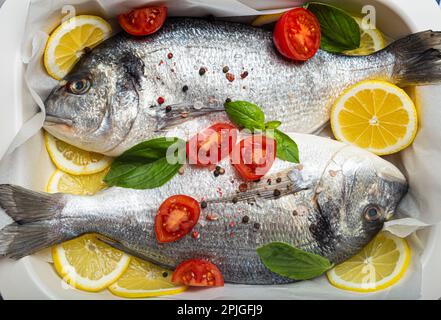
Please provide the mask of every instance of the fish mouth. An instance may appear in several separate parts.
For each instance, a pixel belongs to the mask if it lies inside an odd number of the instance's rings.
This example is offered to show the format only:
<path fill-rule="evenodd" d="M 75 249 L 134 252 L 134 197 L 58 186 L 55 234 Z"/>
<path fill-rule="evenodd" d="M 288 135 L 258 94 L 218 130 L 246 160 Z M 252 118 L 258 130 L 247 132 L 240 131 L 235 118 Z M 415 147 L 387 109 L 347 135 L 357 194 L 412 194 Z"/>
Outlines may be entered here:
<path fill-rule="evenodd" d="M 71 127 L 73 126 L 73 122 L 71 119 L 67 119 L 61 118 L 51 115 L 47 114 L 45 118 L 45 126 L 49 126 L 62 125 L 66 126 Z"/>

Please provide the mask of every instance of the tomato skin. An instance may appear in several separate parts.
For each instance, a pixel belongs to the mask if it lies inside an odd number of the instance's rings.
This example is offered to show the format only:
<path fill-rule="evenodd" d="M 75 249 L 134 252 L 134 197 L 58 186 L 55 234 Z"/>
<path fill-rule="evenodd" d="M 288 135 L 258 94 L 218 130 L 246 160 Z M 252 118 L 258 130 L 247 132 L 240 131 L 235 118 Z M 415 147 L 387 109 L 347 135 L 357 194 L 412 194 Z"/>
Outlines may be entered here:
<path fill-rule="evenodd" d="M 163 25 L 167 17 L 167 13 L 168 9 L 164 6 L 156 6 L 154 7 L 147 7 L 133 10 L 127 13 L 118 16 L 118 20 L 121 27 L 128 33 L 135 36 L 144 36 L 152 34 L 158 31 Z"/>
<path fill-rule="evenodd" d="M 176 284 L 190 286 L 201 287 L 205 287 L 224 286 L 224 281 L 221 273 L 219 269 L 212 263 L 205 260 L 191 259 L 182 263 L 178 266 L 173 274 L 172 278 L 172 282 Z"/>
<path fill-rule="evenodd" d="M 188 141 L 186 146 L 188 160 L 190 164 L 194 164 L 200 166 L 206 166 L 215 165 L 232 153 L 233 148 L 236 144 L 238 131 L 233 125 L 226 123 L 218 123 L 204 130 L 193 137 Z M 211 151 L 215 151 L 218 153 L 211 156 Z"/>
<path fill-rule="evenodd" d="M 174 242 L 182 238 L 189 233 L 190 233 L 199 220 L 200 214 L 200 206 L 198 201 L 186 195 L 177 195 L 169 198 L 164 201 L 159 208 L 155 220 L 155 232 L 158 243 L 167 243 Z"/>
<path fill-rule="evenodd" d="M 241 141 L 235 148 L 233 154 L 233 160 L 232 158 L 233 165 L 242 178 L 249 181 L 255 181 L 261 178 L 271 169 L 276 157 L 276 141 L 268 137 L 260 135 L 254 135 Z"/>
<path fill-rule="evenodd" d="M 276 47 L 281 54 L 287 58 L 298 61 L 307 61 L 315 55 L 320 47 L 321 36 L 320 27 L 320 23 L 313 13 L 306 9 L 302 8 L 297 8 L 287 12 L 277 21 L 273 35 L 273 40 Z"/>

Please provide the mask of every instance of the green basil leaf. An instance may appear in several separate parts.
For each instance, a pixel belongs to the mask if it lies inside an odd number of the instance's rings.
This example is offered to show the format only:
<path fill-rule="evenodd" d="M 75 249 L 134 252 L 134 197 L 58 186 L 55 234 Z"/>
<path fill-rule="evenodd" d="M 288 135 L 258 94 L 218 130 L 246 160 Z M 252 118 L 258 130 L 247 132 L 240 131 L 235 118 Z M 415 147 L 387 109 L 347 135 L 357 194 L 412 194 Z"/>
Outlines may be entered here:
<path fill-rule="evenodd" d="M 307 9 L 314 13 L 319 21 L 321 29 L 321 49 L 331 52 L 338 53 L 348 50 L 356 49 L 360 47 L 360 29 L 357 23 L 353 17 L 344 11 L 331 5 L 314 2 L 308 4 Z"/>
<path fill-rule="evenodd" d="M 333 267 L 333 264 L 325 258 L 318 255 L 301 250 L 285 243 L 278 242 L 274 242 L 258 248 L 257 247 L 257 252 L 264 265 L 271 271 L 279 275 L 296 280 L 308 280 L 320 276 L 328 270 Z"/>
<path fill-rule="evenodd" d="M 236 125 L 242 128 L 246 128 L 252 131 L 257 130 L 264 130 L 265 126 L 265 116 L 263 112 L 259 107 L 254 104 L 244 101 L 235 101 L 233 102 L 229 102 L 225 104 L 225 110 L 230 120 Z"/>
<path fill-rule="evenodd" d="M 274 133 L 274 138 L 277 143 L 277 149 L 276 154 L 279 159 L 290 162 L 295 163 L 299 163 L 299 150 L 297 145 L 295 141 L 290 138 L 290 137 L 279 130 L 275 128 Z"/>
<path fill-rule="evenodd" d="M 159 138 L 144 142 L 132 148 L 124 153 L 113 162 L 109 172 L 106 176 L 104 180 L 108 185 L 136 189 L 152 189 L 162 186 L 176 175 L 183 164 L 185 160 L 184 156 L 180 151 L 184 150 L 185 142 L 177 138 Z M 167 158 L 167 153 L 170 147 L 174 147 L 172 156 L 175 163 L 171 163 Z"/>
<path fill-rule="evenodd" d="M 266 129 L 277 129 L 282 123 L 283 122 L 277 121 L 270 121 L 265 124 Z"/>

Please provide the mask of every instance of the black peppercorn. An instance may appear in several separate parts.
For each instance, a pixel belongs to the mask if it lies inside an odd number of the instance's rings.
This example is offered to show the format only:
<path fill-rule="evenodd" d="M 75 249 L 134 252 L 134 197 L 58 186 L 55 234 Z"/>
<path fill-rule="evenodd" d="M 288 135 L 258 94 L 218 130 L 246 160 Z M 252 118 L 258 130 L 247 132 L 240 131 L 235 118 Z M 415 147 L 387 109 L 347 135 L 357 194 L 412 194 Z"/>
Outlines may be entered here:
<path fill-rule="evenodd" d="M 249 217 L 248 216 L 244 216 L 242 219 L 242 223 L 247 224 L 249 221 Z"/>

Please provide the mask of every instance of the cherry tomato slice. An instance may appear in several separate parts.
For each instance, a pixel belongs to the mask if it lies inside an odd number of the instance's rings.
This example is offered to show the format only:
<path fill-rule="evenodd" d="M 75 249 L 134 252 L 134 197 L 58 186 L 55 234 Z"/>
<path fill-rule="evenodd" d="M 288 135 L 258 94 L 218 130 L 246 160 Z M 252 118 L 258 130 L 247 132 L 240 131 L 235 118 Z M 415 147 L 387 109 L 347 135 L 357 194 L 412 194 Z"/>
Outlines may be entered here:
<path fill-rule="evenodd" d="M 236 143 L 237 139 L 237 130 L 233 125 L 226 123 L 217 123 L 194 136 L 187 144 L 187 154 L 190 164 L 195 164 L 201 166 L 206 166 L 218 164 L 223 159 L 230 155 L 233 147 Z"/>
<path fill-rule="evenodd" d="M 284 13 L 276 24 L 273 35 L 273 40 L 276 47 L 282 55 L 290 59 L 301 61 L 306 61 L 315 55 L 319 48 L 321 39 L 320 23 L 313 13 L 306 9 L 302 8 L 297 8 Z"/>
<path fill-rule="evenodd" d="M 222 275 L 220 271 L 215 265 L 210 262 L 203 260 L 191 259 L 179 265 L 173 274 L 172 278 L 172 282 L 176 284 L 190 286 L 204 287 L 211 286 L 224 286 L 224 281 Z"/>
<path fill-rule="evenodd" d="M 167 17 L 167 7 L 163 6 L 155 6 L 153 7 L 147 7 L 133 10 L 128 13 L 124 14 L 118 16 L 119 23 L 124 30 L 128 33 L 135 36 L 144 36 L 152 34 L 159 30 L 163 25 Z"/>
<path fill-rule="evenodd" d="M 233 165 L 243 179 L 251 181 L 259 180 L 262 177 L 270 170 L 274 162 L 276 155 L 276 141 L 263 135 L 254 135 L 243 140 L 235 147 L 233 154 Z"/>
<path fill-rule="evenodd" d="M 182 238 L 190 232 L 198 222 L 200 215 L 200 204 L 194 199 L 185 195 L 177 195 L 169 198 L 163 202 L 158 210 L 155 220 L 155 231 L 158 242 L 163 243 L 167 243 L 174 242 Z"/>

